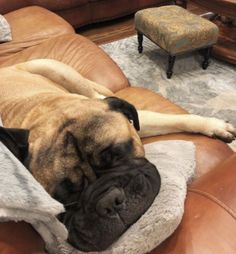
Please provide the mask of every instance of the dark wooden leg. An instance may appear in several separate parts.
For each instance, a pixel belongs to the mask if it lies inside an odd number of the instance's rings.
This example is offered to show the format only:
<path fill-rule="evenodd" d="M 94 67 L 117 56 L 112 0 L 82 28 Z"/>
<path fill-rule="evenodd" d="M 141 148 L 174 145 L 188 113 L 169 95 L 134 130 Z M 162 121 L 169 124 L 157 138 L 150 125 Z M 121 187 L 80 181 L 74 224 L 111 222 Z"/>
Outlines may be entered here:
<path fill-rule="evenodd" d="M 205 49 L 204 50 L 204 60 L 202 64 L 202 67 L 204 70 L 208 68 L 207 67 L 209 66 L 210 61 L 209 61 L 211 53 L 212 47 L 210 47 Z"/>
<path fill-rule="evenodd" d="M 137 32 L 138 40 L 138 52 L 141 53 L 142 53 L 143 49 L 142 42 L 143 44 L 143 34 L 139 32 Z"/>
<path fill-rule="evenodd" d="M 170 79 L 173 73 L 173 68 L 175 61 L 176 57 L 174 56 L 169 55 L 168 58 L 168 66 L 166 74 L 167 74 L 167 78 Z"/>

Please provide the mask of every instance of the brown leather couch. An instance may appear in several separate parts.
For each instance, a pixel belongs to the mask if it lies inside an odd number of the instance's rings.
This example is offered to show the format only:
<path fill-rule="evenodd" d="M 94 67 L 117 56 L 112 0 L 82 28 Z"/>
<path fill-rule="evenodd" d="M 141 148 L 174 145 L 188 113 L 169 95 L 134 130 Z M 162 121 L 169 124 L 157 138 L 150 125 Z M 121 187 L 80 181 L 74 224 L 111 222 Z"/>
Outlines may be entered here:
<path fill-rule="evenodd" d="M 154 6 L 158 6 L 170 3 L 174 1 L 166 0 L 102 0 L 55 0 L 4 0 L 0 0 L 0 13 L 4 14 L 14 10 L 28 6 L 37 5 L 48 9 L 56 13 L 61 16 L 76 28 L 80 26 L 101 21 L 109 20 L 129 14 L 133 13 L 138 10 L 144 8 Z"/>
<path fill-rule="evenodd" d="M 146 138 L 142 142 L 147 143 L 159 140 L 189 140 L 194 142 L 196 146 L 196 158 L 197 162 L 196 179 L 189 187 L 186 201 L 185 212 L 182 222 L 174 234 L 151 253 L 156 254 L 236 254 L 236 243 L 235 239 L 236 231 L 236 154 L 223 142 L 200 135 L 187 134 L 183 133 Z M 0 44 L 0 67 L 38 58 L 49 58 L 61 61 L 73 67 L 84 76 L 109 88 L 119 96 L 134 104 L 138 108 L 161 112 L 181 114 L 186 111 L 157 94 L 143 88 L 131 87 L 127 79 L 119 68 L 104 52 L 88 39 L 74 33 L 73 28 L 66 22 L 55 14 L 40 7 L 28 7 L 5 14 L 6 18 L 12 27 L 13 41 Z M 0 254 L 11 254 L 40 254 L 45 253 L 43 241 L 30 225 L 24 222 L 6 222 L 0 224 Z"/>

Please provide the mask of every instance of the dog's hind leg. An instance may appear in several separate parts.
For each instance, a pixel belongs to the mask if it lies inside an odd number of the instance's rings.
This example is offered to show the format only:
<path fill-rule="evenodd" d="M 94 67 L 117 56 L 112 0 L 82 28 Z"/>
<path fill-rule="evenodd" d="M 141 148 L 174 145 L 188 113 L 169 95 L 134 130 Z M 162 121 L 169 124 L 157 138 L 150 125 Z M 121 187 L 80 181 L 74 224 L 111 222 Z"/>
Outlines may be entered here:
<path fill-rule="evenodd" d="M 185 132 L 196 133 L 200 133 L 210 137 L 215 137 L 220 139 L 226 142 L 230 142 L 235 139 L 236 135 L 236 128 L 232 125 L 224 121 L 215 118 L 205 117 L 189 114 L 166 114 L 147 111 L 138 110 L 138 113 L 140 125 L 140 131 L 139 133 L 140 137 L 145 137 L 165 134 L 174 133 Z"/>
<path fill-rule="evenodd" d="M 68 65 L 58 61 L 51 59 L 37 59 L 15 65 L 14 67 L 31 73 L 41 75 L 59 85 L 64 88 L 69 92 L 78 94 L 83 95 L 89 98 L 103 98 L 107 96 L 111 96 L 114 94 L 110 90 L 105 87 L 85 78 L 74 69 Z"/>

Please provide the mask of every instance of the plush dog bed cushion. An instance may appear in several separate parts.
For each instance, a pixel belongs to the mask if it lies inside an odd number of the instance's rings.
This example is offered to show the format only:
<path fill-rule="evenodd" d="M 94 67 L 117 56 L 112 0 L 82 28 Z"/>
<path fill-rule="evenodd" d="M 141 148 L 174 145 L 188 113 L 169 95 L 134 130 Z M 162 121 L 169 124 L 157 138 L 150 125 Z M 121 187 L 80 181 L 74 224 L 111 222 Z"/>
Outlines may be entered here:
<path fill-rule="evenodd" d="M 147 212 L 134 224 L 108 249 L 99 253 L 106 254 L 143 254 L 153 249 L 170 235 L 172 234 L 180 222 L 184 211 L 184 203 L 186 195 L 186 190 L 187 182 L 193 177 L 195 165 L 195 147 L 191 142 L 183 141 L 163 141 L 145 145 L 146 156 L 150 161 L 156 165 L 160 173 L 162 181 L 160 192 Z M 0 178 L 1 178 L 0 185 L 0 221 L 7 221 L 11 220 L 18 221 L 23 220 L 32 224 L 45 241 L 49 253 L 62 254 L 60 253 L 80 254 L 84 252 L 73 249 L 70 245 L 66 243 L 67 233 L 64 226 L 56 219 L 56 215 L 63 211 L 62 205 L 50 197 L 28 171 L 9 151 L 0 141 L 0 159 L 1 163 Z"/>
<path fill-rule="evenodd" d="M 11 41 L 12 39 L 11 31 L 10 26 L 4 16 L 0 15 L 0 43 L 3 42 Z"/>
<path fill-rule="evenodd" d="M 122 236 L 110 249 L 103 254 L 112 254 L 145 254 L 153 249 L 173 233 L 181 221 L 184 210 L 184 203 L 186 195 L 186 191 L 187 183 L 191 180 L 194 175 L 195 161 L 195 148 L 192 142 L 176 141 L 163 141 L 145 145 L 146 158 L 154 164 L 160 172 L 161 178 L 161 189 L 159 194 L 154 201 L 152 205 L 144 215 L 132 226 Z"/>
<path fill-rule="evenodd" d="M 95 252 L 102 254 L 143 254 L 152 250 L 173 233 L 181 221 L 184 211 L 184 203 L 186 195 L 187 183 L 194 177 L 195 161 L 195 147 L 192 142 L 182 141 L 162 141 L 145 145 L 146 158 L 151 162 L 156 165 L 160 173 L 162 182 L 160 192 L 151 206 L 142 217 L 125 232 L 116 243 L 113 244 L 108 250 L 101 252 Z M 84 252 L 74 251 L 73 254 L 80 254 Z"/>

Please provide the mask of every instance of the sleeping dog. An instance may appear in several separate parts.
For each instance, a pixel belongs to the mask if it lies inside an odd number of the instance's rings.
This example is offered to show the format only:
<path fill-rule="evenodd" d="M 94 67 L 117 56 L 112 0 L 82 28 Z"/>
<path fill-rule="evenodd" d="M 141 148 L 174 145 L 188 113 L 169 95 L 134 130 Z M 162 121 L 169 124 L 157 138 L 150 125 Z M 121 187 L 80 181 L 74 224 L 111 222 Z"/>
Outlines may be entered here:
<path fill-rule="evenodd" d="M 65 205 L 66 212 L 58 217 L 67 227 L 69 234 L 68 240 L 74 247 L 84 251 L 95 251 L 104 250 L 113 242 L 148 209 L 159 191 L 161 182 L 158 170 L 145 157 L 140 137 L 144 137 L 184 131 L 214 136 L 229 142 L 235 138 L 236 130 L 232 125 L 218 119 L 202 117 L 195 115 L 175 115 L 136 110 L 134 106 L 125 101 L 115 97 L 108 89 L 83 77 L 72 68 L 55 60 L 39 59 L 0 69 L 0 112 L 4 125 L 9 128 L 22 128 L 26 138 L 29 129 L 29 143 L 28 154 L 24 151 L 17 155 L 50 195 Z"/>

